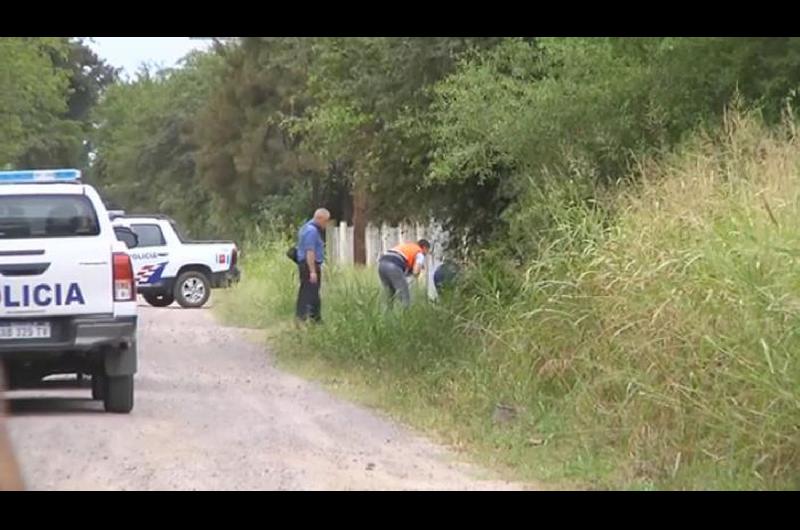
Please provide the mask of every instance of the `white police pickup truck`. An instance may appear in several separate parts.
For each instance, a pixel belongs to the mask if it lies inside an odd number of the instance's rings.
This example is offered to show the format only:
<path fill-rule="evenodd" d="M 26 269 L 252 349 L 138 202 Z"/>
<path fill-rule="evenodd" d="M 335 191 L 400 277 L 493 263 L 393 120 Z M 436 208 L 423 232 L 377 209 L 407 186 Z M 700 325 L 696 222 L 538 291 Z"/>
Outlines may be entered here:
<path fill-rule="evenodd" d="M 238 249 L 235 243 L 230 241 L 191 241 L 182 236 L 176 224 L 171 218 L 161 215 L 126 215 L 117 213 L 111 215 L 115 228 L 131 229 L 138 236 L 138 245 L 131 253 L 137 284 L 138 291 L 149 304 L 156 307 L 165 307 L 176 301 L 184 308 L 200 308 L 207 302 L 212 288 L 226 287 L 239 280 L 240 274 L 237 267 Z"/>
<path fill-rule="evenodd" d="M 102 200 L 93 188 L 80 182 L 80 172 L 76 170 L 0 172 L 0 360 L 4 364 L 10 389 L 35 385 L 47 376 L 59 374 L 91 375 L 93 399 L 102 399 L 106 412 L 129 413 L 133 407 L 135 373 L 137 369 L 137 310 L 133 269 L 127 246 L 136 244 L 135 234 L 114 230 Z"/>

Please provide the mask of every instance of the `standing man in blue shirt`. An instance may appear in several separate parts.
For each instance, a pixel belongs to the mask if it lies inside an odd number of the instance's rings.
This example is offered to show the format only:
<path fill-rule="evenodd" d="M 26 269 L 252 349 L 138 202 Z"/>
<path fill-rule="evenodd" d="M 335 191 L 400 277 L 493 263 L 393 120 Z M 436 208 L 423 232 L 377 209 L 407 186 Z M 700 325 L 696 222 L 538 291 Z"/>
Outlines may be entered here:
<path fill-rule="evenodd" d="M 315 211 L 313 218 L 302 226 L 298 234 L 297 259 L 300 281 L 296 311 L 296 316 L 299 321 L 306 321 L 310 319 L 317 323 L 321 322 L 321 302 L 320 297 L 321 271 L 324 260 L 324 246 L 323 233 L 330 219 L 330 214 L 328 210 L 321 208 Z"/>

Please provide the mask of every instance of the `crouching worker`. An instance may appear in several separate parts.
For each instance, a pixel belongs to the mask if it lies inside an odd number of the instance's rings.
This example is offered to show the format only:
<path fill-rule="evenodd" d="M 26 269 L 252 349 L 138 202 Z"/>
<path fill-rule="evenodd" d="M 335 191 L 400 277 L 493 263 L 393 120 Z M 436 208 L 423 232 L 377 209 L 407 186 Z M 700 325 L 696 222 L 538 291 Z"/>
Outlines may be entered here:
<path fill-rule="evenodd" d="M 393 304 L 395 297 L 399 297 L 401 303 L 406 308 L 410 306 L 410 294 L 409 285 L 410 281 L 418 276 L 425 266 L 425 258 L 430 250 L 430 243 L 426 240 L 422 239 L 417 242 L 409 242 L 400 244 L 385 253 L 379 260 L 378 273 L 389 299 L 389 306 Z"/>
<path fill-rule="evenodd" d="M 444 261 L 435 271 L 433 281 L 437 294 L 441 294 L 446 290 L 452 287 L 461 271 L 460 267 L 457 263 L 450 261 Z"/>

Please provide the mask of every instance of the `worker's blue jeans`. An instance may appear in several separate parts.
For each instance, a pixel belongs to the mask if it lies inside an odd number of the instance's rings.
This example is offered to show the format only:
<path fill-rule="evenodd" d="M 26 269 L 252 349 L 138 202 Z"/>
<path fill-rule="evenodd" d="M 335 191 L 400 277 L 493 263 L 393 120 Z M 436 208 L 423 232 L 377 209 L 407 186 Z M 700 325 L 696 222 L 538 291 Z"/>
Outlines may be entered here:
<path fill-rule="evenodd" d="M 296 310 L 296 316 L 298 320 L 303 321 L 310 319 L 315 322 L 321 322 L 321 309 L 320 290 L 322 278 L 322 268 L 321 264 L 317 264 L 317 270 L 318 280 L 315 284 L 310 282 L 310 271 L 307 263 L 304 261 L 298 264 L 300 284 L 297 301 Z"/>
<path fill-rule="evenodd" d="M 391 260 L 386 260 L 382 259 L 379 263 L 378 270 L 378 274 L 388 296 L 390 307 L 396 297 L 400 299 L 400 301 L 406 308 L 410 306 L 410 294 L 405 272 L 401 267 Z"/>

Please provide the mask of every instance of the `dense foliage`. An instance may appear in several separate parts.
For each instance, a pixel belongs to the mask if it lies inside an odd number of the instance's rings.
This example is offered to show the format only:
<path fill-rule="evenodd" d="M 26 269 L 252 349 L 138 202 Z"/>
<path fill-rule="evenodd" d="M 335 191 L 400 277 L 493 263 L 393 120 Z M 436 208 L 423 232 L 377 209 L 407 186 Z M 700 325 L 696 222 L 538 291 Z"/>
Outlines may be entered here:
<path fill-rule="evenodd" d="M 571 193 L 576 201 L 591 201 L 628 174 L 640 156 L 666 153 L 702 124 L 716 123 L 737 91 L 744 102 L 760 106 L 767 121 L 775 123 L 796 98 L 800 72 L 800 38 L 386 38 L 246 38 L 217 41 L 210 51 L 189 55 L 179 67 L 156 72 L 143 67 L 131 80 L 122 80 L 80 40 L 61 38 L 8 38 L 0 40 L 0 112 L 4 125 L 0 140 L 0 163 L 7 167 L 80 166 L 104 186 L 111 202 L 127 209 L 169 212 L 195 232 L 245 236 L 256 230 L 283 229 L 322 204 L 360 229 L 367 222 L 437 219 L 472 243 L 470 250 L 502 246 L 504 253 L 522 257 L 536 250 L 530 245 L 548 230 L 548 215 L 539 205 L 551 194 Z"/>
<path fill-rule="evenodd" d="M 96 111 L 97 174 L 110 188 L 113 199 L 128 208 L 167 211 L 196 231 L 236 234 L 291 225 L 317 205 L 328 206 L 337 218 L 356 223 L 435 218 L 449 225 L 453 233 L 467 236 L 473 250 L 513 242 L 506 250 L 520 257 L 534 250 L 526 244 L 547 228 L 548 217 L 537 205 L 567 184 L 577 200 L 591 200 L 625 176 L 639 156 L 665 153 L 702 124 L 715 123 L 737 91 L 744 101 L 762 106 L 765 117 L 773 123 L 795 98 L 800 75 L 800 38 L 244 38 L 218 43 L 211 51 L 188 58 L 180 69 L 142 73 L 130 81 L 115 84 Z"/>

